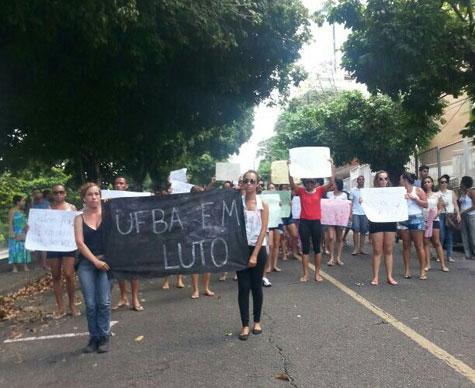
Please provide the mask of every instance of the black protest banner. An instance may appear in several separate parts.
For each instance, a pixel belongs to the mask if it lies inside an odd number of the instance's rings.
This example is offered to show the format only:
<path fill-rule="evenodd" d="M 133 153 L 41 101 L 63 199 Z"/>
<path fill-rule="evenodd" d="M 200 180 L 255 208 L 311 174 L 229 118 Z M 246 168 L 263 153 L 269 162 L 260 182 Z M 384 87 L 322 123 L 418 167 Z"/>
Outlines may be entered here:
<path fill-rule="evenodd" d="M 205 192 L 172 195 L 164 197 L 149 197 L 121 198 L 110 200 L 103 205 L 105 256 L 110 268 L 110 277 L 120 279 L 134 279 L 166 276 L 172 274 L 236 271 L 247 267 L 249 256 L 245 229 L 243 207 L 240 192 L 217 190 Z"/>

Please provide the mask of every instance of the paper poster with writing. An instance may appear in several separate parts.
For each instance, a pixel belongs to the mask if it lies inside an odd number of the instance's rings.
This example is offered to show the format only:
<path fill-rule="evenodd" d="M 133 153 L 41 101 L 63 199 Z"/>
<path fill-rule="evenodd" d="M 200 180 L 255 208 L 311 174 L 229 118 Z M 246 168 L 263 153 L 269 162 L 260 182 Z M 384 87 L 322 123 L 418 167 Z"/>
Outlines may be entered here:
<path fill-rule="evenodd" d="M 329 160 L 330 156 L 330 149 L 327 147 L 299 147 L 297 148 L 293 148 L 289 150 L 289 158 L 291 162 L 289 166 L 290 175 L 295 178 L 323 178 L 332 176 L 331 164 Z"/>
<path fill-rule="evenodd" d="M 67 211 L 61 210 L 35 209 L 31 209 L 29 213 L 28 222 L 29 229 L 26 238 L 25 245 L 26 249 L 34 251 L 46 251 L 67 252 L 77 250 L 74 233 L 74 220 L 77 215 L 82 214 L 82 212 Z"/>
<path fill-rule="evenodd" d="M 365 188 L 361 189 L 362 206 L 368 219 L 372 222 L 396 222 L 408 220 L 408 211 L 407 200 L 405 199 L 406 189 L 403 187 L 389 187 L 387 188 Z"/>
<path fill-rule="evenodd" d="M 172 171 L 170 173 L 170 181 L 177 181 L 186 183 L 187 181 L 187 169 L 185 168 L 183 168 L 178 170 Z"/>
<path fill-rule="evenodd" d="M 119 190 L 101 190 L 101 199 L 110 199 L 128 197 L 150 196 L 153 195 L 149 192 L 138 192 Z"/>
<path fill-rule="evenodd" d="M 172 180 L 171 182 L 172 192 L 171 194 L 177 194 L 186 193 L 190 193 L 190 191 L 193 186 L 194 185 L 185 182 Z"/>
<path fill-rule="evenodd" d="M 281 223 L 281 205 L 280 207 L 281 200 L 279 195 L 277 191 L 268 191 L 265 193 L 261 194 L 261 199 L 267 202 L 269 207 L 269 215 L 268 228 L 273 228 L 278 227 L 279 223 Z"/>
<path fill-rule="evenodd" d="M 351 209 L 351 201 L 346 200 L 326 199 L 321 199 L 321 224 L 325 225 L 338 226 L 347 226 Z"/>
<path fill-rule="evenodd" d="M 215 176 L 217 181 L 238 181 L 241 175 L 240 164 L 238 163 L 216 163 L 216 172 Z"/>
<path fill-rule="evenodd" d="M 289 184 L 288 174 L 288 167 L 287 160 L 282 160 L 280 161 L 276 161 L 272 162 L 271 167 L 271 179 L 272 183 L 277 184 Z"/>

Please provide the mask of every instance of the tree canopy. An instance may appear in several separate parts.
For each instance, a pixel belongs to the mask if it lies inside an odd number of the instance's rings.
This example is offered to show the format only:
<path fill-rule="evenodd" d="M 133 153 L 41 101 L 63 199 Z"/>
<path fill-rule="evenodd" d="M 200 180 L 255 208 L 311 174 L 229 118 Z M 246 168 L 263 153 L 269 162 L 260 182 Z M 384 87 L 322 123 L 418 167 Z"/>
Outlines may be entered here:
<path fill-rule="evenodd" d="M 473 103 L 471 119 L 462 134 L 468 136 L 475 136 L 475 28 L 473 0 L 366 0 L 329 0 L 320 16 L 325 16 L 330 23 L 343 23 L 351 32 L 343 47 L 343 67 L 359 82 L 366 84 L 370 93 L 385 93 L 395 100 L 401 100 L 404 109 L 420 114 L 440 114 L 443 108 L 442 97 L 446 95 L 459 96 L 466 93 Z"/>
<path fill-rule="evenodd" d="M 21 168 L 33 160 L 39 160 L 49 165 L 62 165 L 78 181 L 91 180 L 107 183 L 111 176 L 119 172 L 131 175 L 136 182 L 143 182 L 147 173 L 157 185 L 166 177 L 166 173 L 191 155 L 209 154 L 213 158 L 223 158 L 238 149 L 240 144 L 249 138 L 252 107 L 269 96 L 276 88 L 285 96 L 288 85 L 302 75 L 293 64 L 299 56 L 299 49 L 309 37 L 307 12 L 299 0 L 267 1 L 244 0 L 210 1 L 170 0 L 74 0 L 65 2 L 56 0 L 1 0 L 0 29 L 0 83 L 3 87 L 0 99 L 0 126 L 5 135 L 0 139 L 1 163 L 2 168 Z"/>
<path fill-rule="evenodd" d="M 409 115 L 403 108 L 401 103 L 392 101 L 388 96 L 379 95 L 366 97 L 359 91 L 341 91 L 336 94 L 334 90 L 318 98 L 309 99 L 305 97 L 293 101 L 285 112 L 280 116 L 275 129 L 276 135 L 264 145 L 262 152 L 265 162 L 274 159 L 286 158 L 288 148 L 307 146 L 329 146 L 336 165 L 349 163 L 356 157 L 361 164 L 368 163 L 374 171 L 382 169 L 387 170 L 393 179 L 404 170 L 405 166 L 418 147 L 424 147 L 439 129 L 437 124 L 429 116 Z"/>

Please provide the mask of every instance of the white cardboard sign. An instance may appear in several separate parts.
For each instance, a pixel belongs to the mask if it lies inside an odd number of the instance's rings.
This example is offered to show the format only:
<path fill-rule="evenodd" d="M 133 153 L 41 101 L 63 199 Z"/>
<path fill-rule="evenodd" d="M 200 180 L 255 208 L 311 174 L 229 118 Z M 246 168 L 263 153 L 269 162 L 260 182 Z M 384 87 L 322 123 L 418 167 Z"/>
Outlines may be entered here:
<path fill-rule="evenodd" d="M 138 192 L 119 190 L 101 190 L 101 199 L 111 199 L 129 197 L 134 197 L 151 196 L 152 194 L 148 192 Z"/>
<path fill-rule="evenodd" d="M 216 172 L 215 176 L 217 181 L 238 181 L 241 175 L 240 168 L 240 163 L 216 163 Z"/>
<path fill-rule="evenodd" d="M 187 169 L 185 168 L 183 168 L 178 170 L 172 171 L 170 173 L 170 181 L 178 181 L 187 183 Z"/>
<path fill-rule="evenodd" d="M 330 149 L 327 147 L 299 147 L 297 148 L 293 148 L 289 150 L 289 157 L 291 162 L 289 166 L 290 175 L 295 178 L 323 178 L 332 176 L 331 164 L 329 160 L 330 156 Z"/>
<path fill-rule="evenodd" d="M 407 201 L 405 198 L 406 189 L 403 187 L 391 187 L 387 188 L 365 188 L 361 189 L 362 206 L 368 219 L 372 222 L 396 222 L 408 220 L 408 210 Z"/>
<path fill-rule="evenodd" d="M 191 189 L 194 185 L 187 183 L 179 181 L 172 180 L 171 183 L 172 190 L 172 194 L 189 193 Z"/>
<path fill-rule="evenodd" d="M 34 251 L 46 251 L 67 252 L 77 250 L 74 233 L 74 220 L 77 215 L 82 214 L 82 212 L 59 210 L 37 209 L 31 209 L 29 213 L 28 223 L 29 229 L 26 237 L 25 248 Z"/>

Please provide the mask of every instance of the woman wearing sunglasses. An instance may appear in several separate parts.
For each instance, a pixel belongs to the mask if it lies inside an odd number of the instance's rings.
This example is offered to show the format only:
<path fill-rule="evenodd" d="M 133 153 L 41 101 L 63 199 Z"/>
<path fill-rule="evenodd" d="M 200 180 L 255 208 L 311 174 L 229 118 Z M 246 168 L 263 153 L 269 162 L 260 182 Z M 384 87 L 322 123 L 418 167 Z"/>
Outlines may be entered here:
<path fill-rule="evenodd" d="M 308 178 L 302 179 L 303 187 L 296 185 L 293 178 L 289 172 L 289 179 L 292 189 L 296 191 L 301 200 L 301 212 L 300 217 L 299 232 L 302 242 L 302 255 L 303 275 L 300 279 L 301 283 L 308 281 L 308 269 L 310 246 L 310 240 L 312 240 L 313 249 L 315 254 L 315 281 L 323 281 L 320 275 L 321 255 L 320 243 L 321 235 L 321 200 L 324 194 L 332 188 L 335 182 L 333 160 L 330 158 L 332 173 L 328 184 L 317 187 L 317 178 Z M 288 164 L 291 164 L 289 159 Z"/>
<path fill-rule="evenodd" d="M 456 195 L 454 191 L 449 189 L 448 186 L 450 179 L 449 175 L 445 174 L 439 178 L 438 182 L 441 195 L 442 206 L 442 210 L 439 217 L 440 219 L 440 242 L 443 248 L 445 242 L 446 246 L 447 260 L 450 262 L 456 262 L 453 258 L 453 230 L 445 225 L 445 221 L 446 217 L 455 215 L 457 222 L 461 223 L 461 218 Z"/>
<path fill-rule="evenodd" d="M 56 252 L 48 251 L 47 256 L 51 269 L 54 293 L 58 307 L 58 311 L 53 314 L 53 318 L 58 319 L 65 316 L 66 313 L 64 308 L 62 296 L 62 271 L 66 279 L 66 285 L 69 302 L 70 313 L 74 316 L 80 315 L 80 311 L 76 309 L 74 297 L 75 293 L 74 264 L 76 251 L 66 252 Z M 55 184 L 52 189 L 53 198 L 48 209 L 68 211 L 77 211 L 75 206 L 65 201 L 66 197 L 66 192 L 65 187 L 61 184 Z"/>
<path fill-rule="evenodd" d="M 391 285 L 395 285 L 399 284 L 392 278 L 393 264 L 393 247 L 395 239 L 397 224 L 396 222 L 369 222 L 369 232 L 371 236 L 373 251 L 373 279 L 371 282 L 372 285 L 379 285 L 379 270 L 380 268 L 382 256 L 384 253 L 387 281 Z M 385 170 L 380 170 L 375 175 L 373 184 L 375 188 L 389 187 L 391 186 L 388 174 Z"/>
<path fill-rule="evenodd" d="M 253 316 L 254 324 L 252 332 L 256 335 L 262 333 L 262 328 L 260 322 L 263 299 L 262 283 L 264 268 L 267 261 L 267 255 L 265 247 L 265 237 L 267 229 L 269 213 L 268 204 L 256 195 L 256 191 L 257 185 L 260 179 L 257 172 L 250 170 L 243 175 L 243 183 L 246 193 L 243 199 L 246 233 L 249 249 L 249 256 L 248 268 L 243 270 L 237 271 L 238 283 L 238 299 L 242 325 L 239 339 L 243 341 L 247 340 L 249 335 L 249 294 L 252 290 L 253 304 Z"/>

